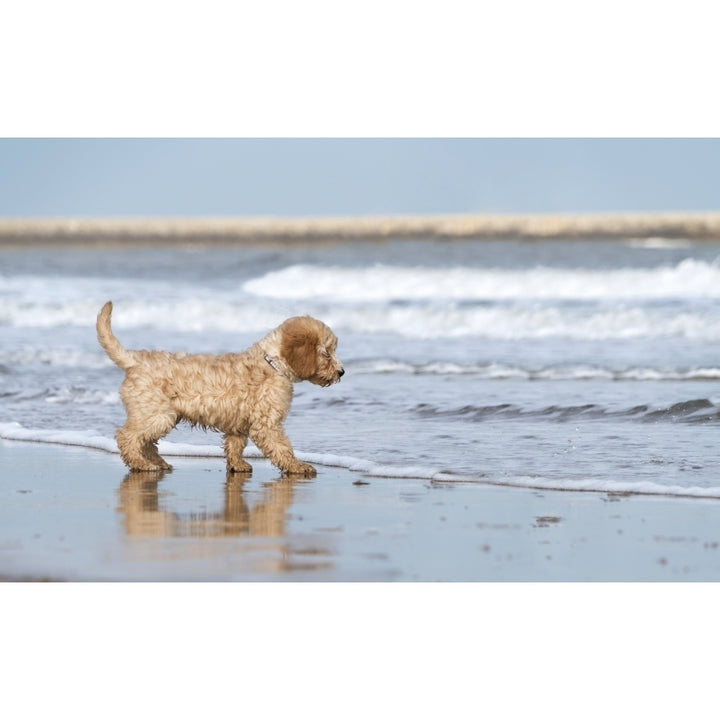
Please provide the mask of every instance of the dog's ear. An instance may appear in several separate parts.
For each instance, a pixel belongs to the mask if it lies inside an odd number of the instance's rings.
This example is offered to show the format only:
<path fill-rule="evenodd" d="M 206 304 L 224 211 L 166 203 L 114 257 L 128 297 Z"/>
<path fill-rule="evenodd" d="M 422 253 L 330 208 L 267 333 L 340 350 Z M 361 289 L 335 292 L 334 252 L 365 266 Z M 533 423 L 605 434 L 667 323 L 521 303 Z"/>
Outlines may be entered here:
<path fill-rule="evenodd" d="M 283 357 L 296 375 L 303 380 L 307 380 L 318 372 L 318 349 L 319 339 L 317 331 L 310 318 L 299 317 L 290 319 L 283 324 L 282 329 L 281 351 Z"/>

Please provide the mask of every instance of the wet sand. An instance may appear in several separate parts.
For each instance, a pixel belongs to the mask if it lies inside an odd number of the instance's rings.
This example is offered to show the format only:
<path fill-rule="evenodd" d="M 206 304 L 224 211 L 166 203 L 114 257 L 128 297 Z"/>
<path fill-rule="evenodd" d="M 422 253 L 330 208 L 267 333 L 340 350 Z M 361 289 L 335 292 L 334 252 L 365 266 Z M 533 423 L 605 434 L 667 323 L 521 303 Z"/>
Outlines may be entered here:
<path fill-rule="evenodd" d="M 720 240 L 720 213 L 714 212 L 680 213 L 530 214 L 489 214 L 289 218 L 115 218 L 0 219 L 0 247 L 27 247 L 29 243 L 40 246 L 59 247 L 103 247 L 153 244 L 163 246 L 202 244 L 225 244 L 335 242 L 349 240 L 379 241 L 408 238 L 460 239 L 477 238 L 517 238 L 528 239 L 573 238 L 577 239 L 678 238 L 714 241 Z"/>
<path fill-rule="evenodd" d="M 318 478 L 306 481 L 283 480 L 266 460 L 251 459 L 254 469 L 251 479 L 227 478 L 221 458 L 173 458 L 175 469 L 156 481 L 145 475 L 128 474 L 117 455 L 92 449 L 0 440 L 0 579 L 7 581 L 557 581 L 716 581 L 720 579 L 720 501 L 586 492 L 553 492 L 463 483 L 372 477 L 344 469 L 318 466 Z"/>

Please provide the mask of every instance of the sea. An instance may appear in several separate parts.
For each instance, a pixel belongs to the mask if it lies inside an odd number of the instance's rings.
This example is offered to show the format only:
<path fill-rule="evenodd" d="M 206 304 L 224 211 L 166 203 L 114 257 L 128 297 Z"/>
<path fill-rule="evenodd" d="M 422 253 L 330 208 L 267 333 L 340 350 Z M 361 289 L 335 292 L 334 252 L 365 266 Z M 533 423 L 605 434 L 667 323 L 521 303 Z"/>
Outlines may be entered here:
<path fill-rule="evenodd" d="M 0 250 L 0 440 L 79 445 L 94 451 L 118 452 L 112 434 L 125 420 L 118 389 L 123 376 L 99 347 L 94 328 L 97 312 L 108 299 L 114 302 L 113 329 L 125 347 L 209 353 L 244 350 L 288 316 L 310 314 L 330 325 L 339 338 L 338 353 L 346 372 L 340 383 L 327 388 L 299 383 L 285 428 L 299 457 L 324 467 L 343 467 L 375 478 L 412 478 L 431 483 L 476 483 L 546 490 L 720 498 L 720 244 L 665 238 L 605 240 L 501 239 L 351 241 L 238 245 L 129 246 L 70 248 L 27 247 Z M 159 444 L 164 456 L 202 456 L 222 467 L 222 437 L 217 433 L 179 426 Z M 249 459 L 260 454 L 250 445 Z"/>

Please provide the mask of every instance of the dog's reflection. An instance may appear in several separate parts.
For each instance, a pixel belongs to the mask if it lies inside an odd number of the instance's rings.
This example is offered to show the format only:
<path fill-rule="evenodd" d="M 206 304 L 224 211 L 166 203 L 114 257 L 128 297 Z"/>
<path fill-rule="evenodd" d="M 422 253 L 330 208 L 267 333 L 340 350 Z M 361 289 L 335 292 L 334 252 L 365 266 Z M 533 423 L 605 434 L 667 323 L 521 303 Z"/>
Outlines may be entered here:
<path fill-rule="evenodd" d="M 251 507 L 247 503 L 245 485 L 248 479 L 229 472 L 224 489 L 224 507 L 222 512 L 198 512 L 180 513 L 168 511 L 161 506 L 157 483 L 163 474 L 154 474 L 151 479 L 144 472 L 129 472 L 118 490 L 119 510 L 124 516 L 124 525 L 128 535 L 147 537 L 216 537 L 245 535 L 267 537 L 280 537 L 285 535 L 287 512 L 293 501 L 295 484 L 299 481 L 283 477 L 264 485 L 260 501 Z"/>

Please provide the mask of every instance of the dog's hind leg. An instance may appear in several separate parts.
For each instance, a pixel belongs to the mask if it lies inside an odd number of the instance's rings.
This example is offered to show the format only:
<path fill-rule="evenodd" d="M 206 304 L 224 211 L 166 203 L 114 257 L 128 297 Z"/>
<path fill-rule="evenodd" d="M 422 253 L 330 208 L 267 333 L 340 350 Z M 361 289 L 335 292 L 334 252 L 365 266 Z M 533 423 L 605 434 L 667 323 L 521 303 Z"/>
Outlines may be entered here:
<path fill-rule="evenodd" d="M 136 433 L 126 425 L 116 431 L 115 435 L 122 459 L 131 470 L 138 471 L 152 471 L 169 470 L 173 468 L 159 454 L 157 450 L 157 439 Z"/>
<path fill-rule="evenodd" d="M 172 470 L 172 466 L 163 459 L 158 452 L 157 441 L 147 441 L 143 447 L 143 456 L 150 461 L 150 463 L 155 467 L 152 469 L 168 470 Z"/>
<path fill-rule="evenodd" d="M 252 473 L 252 467 L 242 456 L 248 440 L 247 436 L 241 435 L 226 434 L 224 441 L 224 449 L 227 465 L 228 472 L 235 473 Z"/>
<path fill-rule="evenodd" d="M 173 468 L 159 454 L 157 448 L 157 441 L 168 433 L 176 425 L 176 417 L 172 415 L 153 417 L 151 421 L 140 422 L 137 417 L 129 417 L 124 426 L 116 431 L 115 435 L 122 459 L 130 469 L 140 471 L 152 471 L 169 470 Z"/>
<path fill-rule="evenodd" d="M 160 388 L 156 386 L 146 377 L 134 374 L 131 368 L 120 389 L 120 395 L 127 413 L 127 418 L 124 426 L 117 430 L 115 434 L 122 459 L 130 469 L 141 471 L 157 471 L 173 469 L 159 454 L 157 448 L 158 440 L 168 434 L 177 424 L 179 417 Z"/>

